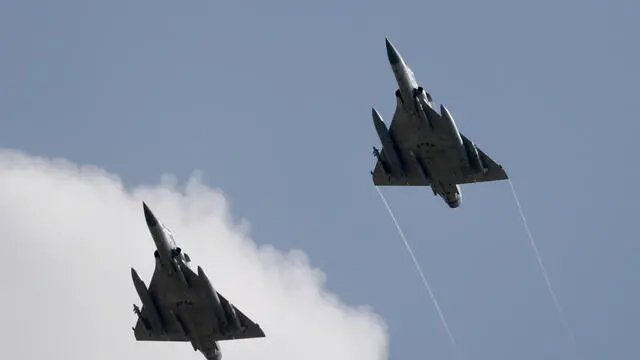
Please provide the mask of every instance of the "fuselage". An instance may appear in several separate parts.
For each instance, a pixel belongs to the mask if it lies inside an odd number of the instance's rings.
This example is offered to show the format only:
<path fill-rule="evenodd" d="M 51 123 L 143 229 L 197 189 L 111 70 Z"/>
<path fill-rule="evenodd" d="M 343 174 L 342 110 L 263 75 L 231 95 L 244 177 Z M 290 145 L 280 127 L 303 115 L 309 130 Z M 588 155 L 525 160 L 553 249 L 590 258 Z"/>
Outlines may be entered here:
<path fill-rule="evenodd" d="M 173 284 L 182 291 L 182 296 L 188 298 L 194 296 L 197 298 L 202 296 L 201 292 L 198 287 L 194 288 L 192 284 L 202 279 L 196 276 L 192 271 L 187 269 L 191 269 L 189 256 L 178 247 L 172 232 L 165 224 L 159 223 L 159 225 L 150 230 L 156 244 L 159 254 L 168 254 L 168 261 L 166 256 L 159 256 L 160 263 L 166 265 L 166 269 L 174 274 L 177 281 Z M 196 332 L 196 338 L 190 338 L 192 345 L 196 349 L 202 353 L 207 360 L 221 360 L 222 355 L 220 350 L 216 341 L 207 341 L 200 337 L 200 334 L 191 329 L 190 332 Z M 187 327 L 190 328 L 194 325 L 187 319 Z M 209 279 L 203 280 L 211 287 Z"/>
<path fill-rule="evenodd" d="M 386 40 L 387 53 L 390 64 L 398 85 L 398 89 L 400 93 L 401 100 L 405 109 L 409 114 L 420 116 L 419 112 L 420 110 L 419 106 L 423 104 L 431 106 L 431 99 L 423 89 L 419 85 L 413 72 L 390 42 Z"/>
<path fill-rule="evenodd" d="M 145 218 L 148 228 L 156 246 L 156 255 L 164 269 L 172 273 L 180 272 L 180 265 L 189 266 L 189 260 L 177 245 L 170 229 L 160 222 L 159 222 L 155 216 L 147 206 L 143 204 Z"/>
<path fill-rule="evenodd" d="M 216 341 L 212 337 L 217 332 L 222 333 L 226 330 L 221 328 L 220 319 L 225 319 L 225 310 L 221 306 L 217 293 L 200 267 L 197 274 L 191 270 L 190 257 L 177 246 L 173 233 L 169 228 L 158 220 L 144 202 L 143 204 L 144 214 L 147 225 L 156 246 L 154 254 L 156 262 L 156 270 L 161 271 L 153 275 L 163 279 L 156 282 L 156 297 L 161 292 L 163 300 L 159 303 L 171 310 L 163 313 L 172 315 L 166 317 L 162 316 L 144 284 L 134 269 L 132 269 L 133 280 L 149 319 L 144 318 L 139 308 L 135 307 L 136 312 L 144 324 L 153 323 L 156 329 L 163 329 L 163 323 L 173 322 L 176 327 L 182 329 L 182 334 L 188 338 L 194 349 L 200 351 L 207 360 L 221 360 L 221 352 Z M 212 305 L 208 314 L 198 310 L 197 315 L 213 321 L 207 324 L 202 318 L 193 318 L 193 305 L 201 301 L 208 302 Z"/>
<path fill-rule="evenodd" d="M 432 107 L 432 100 L 429 94 L 419 85 L 413 72 L 387 38 L 386 45 L 387 55 L 398 86 L 399 97 L 406 112 L 411 115 L 428 122 L 432 125 L 427 117 L 426 111 L 423 110 L 424 106 Z M 451 184 L 442 182 L 435 178 L 430 179 L 434 190 L 445 202 L 451 208 L 456 208 L 460 206 L 461 200 L 461 192 L 459 184 Z"/>

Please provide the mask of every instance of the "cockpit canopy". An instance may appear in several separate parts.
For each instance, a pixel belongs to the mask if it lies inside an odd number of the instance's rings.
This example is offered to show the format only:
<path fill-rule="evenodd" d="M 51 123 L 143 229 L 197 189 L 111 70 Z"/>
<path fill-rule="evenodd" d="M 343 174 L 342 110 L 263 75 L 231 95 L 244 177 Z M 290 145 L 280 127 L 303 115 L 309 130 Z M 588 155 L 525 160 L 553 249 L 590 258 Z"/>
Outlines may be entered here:
<path fill-rule="evenodd" d="M 168 242 L 169 242 L 171 247 L 174 248 L 178 247 L 177 246 L 172 230 L 166 225 L 165 224 L 161 224 L 162 227 L 167 237 Z"/>
<path fill-rule="evenodd" d="M 192 261 L 187 253 L 183 252 L 181 248 L 177 246 L 174 235 L 172 231 L 169 227 L 162 223 L 162 227 L 165 233 L 170 246 L 173 250 L 172 251 L 174 258 L 177 257 L 181 259 L 186 264 Z"/>

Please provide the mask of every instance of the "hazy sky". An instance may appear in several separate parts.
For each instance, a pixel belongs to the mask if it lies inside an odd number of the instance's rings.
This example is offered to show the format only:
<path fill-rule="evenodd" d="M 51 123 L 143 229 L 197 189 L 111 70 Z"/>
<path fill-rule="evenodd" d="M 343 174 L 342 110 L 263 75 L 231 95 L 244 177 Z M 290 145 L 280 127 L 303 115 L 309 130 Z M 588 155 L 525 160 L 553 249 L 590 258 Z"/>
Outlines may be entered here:
<path fill-rule="evenodd" d="M 143 219 L 141 201 L 146 200 L 159 218 L 175 230 L 178 243 L 203 267 L 219 291 L 262 326 L 268 338 L 222 343 L 224 359 L 314 360 L 440 359 L 444 360 L 521 359 L 638 359 L 640 352 L 639 244 L 635 222 L 640 209 L 631 185 L 640 180 L 637 164 L 639 52 L 638 47 L 640 4 L 635 1 L 405 1 L 231 2 L 220 5 L 211 1 L 0 1 L 0 155 L 0 238 L 7 252 L 0 268 L 5 294 L 0 299 L 5 314 L 0 333 L 0 348 L 13 359 L 201 359 L 188 344 L 141 344 L 134 341 L 132 303 L 139 303 L 128 269 L 134 265 L 147 283 L 151 275 L 153 244 Z M 370 147 L 379 145 L 369 110 L 374 105 L 388 123 L 393 113 L 395 84 L 383 46 L 387 35 L 437 102 L 446 104 L 461 131 L 508 169 L 576 341 L 571 343 L 546 288 L 506 182 L 464 185 L 461 208 L 451 210 L 427 188 L 383 189 L 429 279 L 456 341 L 455 351 L 391 221 L 373 187 L 369 173 L 374 164 Z"/>

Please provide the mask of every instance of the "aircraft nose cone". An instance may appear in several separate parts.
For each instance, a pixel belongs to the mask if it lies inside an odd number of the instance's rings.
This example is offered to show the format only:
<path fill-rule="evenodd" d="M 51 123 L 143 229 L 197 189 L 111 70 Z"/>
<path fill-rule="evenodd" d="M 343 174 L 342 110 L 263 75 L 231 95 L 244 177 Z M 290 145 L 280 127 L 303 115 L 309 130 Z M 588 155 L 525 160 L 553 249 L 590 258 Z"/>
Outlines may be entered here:
<path fill-rule="evenodd" d="M 157 226 L 158 222 L 156 218 L 144 201 L 143 203 L 143 207 L 145 219 L 148 226 L 151 227 Z"/>
<path fill-rule="evenodd" d="M 387 38 L 385 38 L 386 48 L 388 58 L 391 65 L 395 65 L 401 62 L 401 58 L 399 54 L 391 43 Z"/>

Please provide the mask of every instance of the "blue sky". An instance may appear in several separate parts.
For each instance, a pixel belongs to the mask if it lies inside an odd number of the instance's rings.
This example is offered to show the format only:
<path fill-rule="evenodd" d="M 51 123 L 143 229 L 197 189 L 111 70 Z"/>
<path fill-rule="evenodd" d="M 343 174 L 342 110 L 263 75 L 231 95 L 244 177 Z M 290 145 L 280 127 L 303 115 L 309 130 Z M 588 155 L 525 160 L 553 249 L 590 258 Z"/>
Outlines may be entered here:
<path fill-rule="evenodd" d="M 640 333 L 638 240 L 634 222 L 639 211 L 633 186 L 639 179 L 635 141 L 639 128 L 637 107 L 640 53 L 637 46 L 639 4 L 632 1 L 550 1 L 528 2 L 491 1 L 301 2 L 287 1 L 219 3 L 156 1 L 73 2 L 3 1 L 0 5 L 0 146 L 48 157 L 63 157 L 82 164 L 95 164 L 121 176 L 126 185 L 154 183 L 165 172 L 184 180 L 200 169 L 208 186 L 221 189 L 229 197 L 234 215 L 250 221 L 253 240 L 282 249 L 300 248 L 308 254 L 312 264 L 326 272 L 328 287 L 349 304 L 370 303 L 389 325 L 391 359 L 419 358 L 456 359 L 439 319 L 372 184 L 369 173 L 374 164 L 371 147 L 379 144 L 370 116 L 373 105 L 388 122 L 393 114 L 395 83 L 385 54 L 384 39 L 387 35 L 437 102 L 448 106 L 462 132 L 507 169 L 516 188 L 554 286 L 577 340 L 572 346 L 547 291 L 506 182 L 463 186 L 462 206 L 452 211 L 426 188 L 383 189 L 430 281 L 464 359 L 637 359 Z"/>

